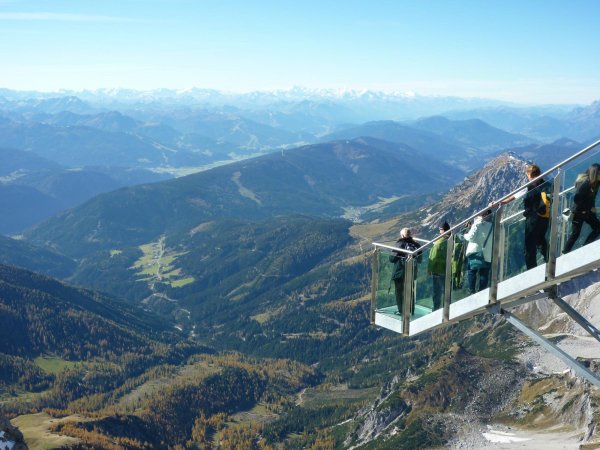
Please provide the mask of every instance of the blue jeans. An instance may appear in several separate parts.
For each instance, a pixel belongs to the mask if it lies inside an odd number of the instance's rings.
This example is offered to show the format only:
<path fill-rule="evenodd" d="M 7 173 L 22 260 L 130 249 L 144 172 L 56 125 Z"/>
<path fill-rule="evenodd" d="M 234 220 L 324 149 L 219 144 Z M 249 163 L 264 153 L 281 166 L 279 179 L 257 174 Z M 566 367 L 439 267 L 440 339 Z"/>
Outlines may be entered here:
<path fill-rule="evenodd" d="M 488 283 L 490 268 L 488 267 L 481 267 L 477 269 L 468 269 L 467 274 L 468 288 L 470 293 L 474 293 L 482 290 L 488 287 Z M 476 289 L 476 281 L 478 272 L 479 274 L 479 289 Z"/>

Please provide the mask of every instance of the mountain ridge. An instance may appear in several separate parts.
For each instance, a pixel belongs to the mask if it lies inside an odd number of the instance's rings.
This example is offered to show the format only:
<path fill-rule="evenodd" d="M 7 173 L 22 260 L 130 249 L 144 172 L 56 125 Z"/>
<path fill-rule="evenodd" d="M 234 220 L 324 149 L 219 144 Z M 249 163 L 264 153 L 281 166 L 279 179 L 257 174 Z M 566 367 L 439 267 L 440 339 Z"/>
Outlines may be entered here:
<path fill-rule="evenodd" d="M 302 147 L 239 162 L 180 178 L 159 183 L 121 189 L 109 194 L 103 194 L 79 207 L 61 214 L 34 229 L 27 235 L 35 242 L 43 244 L 51 243 L 70 255 L 82 255 L 82 249 L 120 248 L 125 242 L 139 244 L 149 242 L 165 232 L 190 230 L 202 222 L 220 217 L 236 217 L 259 218 L 275 214 L 304 213 L 336 217 L 343 214 L 343 206 L 377 203 L 381 198 L 401 194 L 433 192 L 443 188 L 462 175 L 460 171 L 425 157 L 413 158 L 414 150 L 406 146 L 370 139 L 357 139 Z M 405 191 L 409 182 L 412 187 L 409 192 Z"/>

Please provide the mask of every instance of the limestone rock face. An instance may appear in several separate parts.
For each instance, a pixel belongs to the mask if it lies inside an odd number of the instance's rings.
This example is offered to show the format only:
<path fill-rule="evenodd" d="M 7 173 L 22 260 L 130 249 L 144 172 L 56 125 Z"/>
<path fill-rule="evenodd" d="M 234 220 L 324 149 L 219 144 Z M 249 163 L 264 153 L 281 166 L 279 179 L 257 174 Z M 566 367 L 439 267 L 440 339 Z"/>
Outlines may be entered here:
<path fill-rule="evenodd" d="M 466 177 L 463 181 L 456 185 L 438 201 L 412 211 L 402 214 L 394 219 L 393 223 L 383 230 L 382 234 L 375 239 L 379 242 L 394 241 L 398 238 L 401 227 L 411 227 L 414 236 L 426 239 L 430 239 L 438 234 L 438 225 L 441 219 L 447 220 L 450 225 L 454 226 L 471 215 L 487 207 L 491 201 L 495 201 L 515 190 L 526 183 L 525 169 L 527 162 L 512 152 L 502 154 L 491 160 L 481 169 Z"/>
<path fill-rule="evenodd" d="M 23 435 L 17 428 L 13 426 L 7 418 L 0 412 L 0 448 L 4 448 L 8 443 L 8 448 L 11 448 L 9 443 L 14 443 L 11 450 L 25 450 L 28 448 L 24 441 Z"/>
<path fill-rule="evenodd" d="M 387 401 L 390 397 L 396 393 L 395 388 L 400 383 L 400 378 L 396 375 L 391 381 L 385 384 L 382 388 L 379 396 L 374 403 L 360 410 L 355 420 L 359 425 L 353 436 L 349 436 L 345 444 L 348 445 L 351 437 L 354 437 L 358 443 L 365 443 L 373 440 L 383 433 L 393 422 L 397 420 L 410 410 L 409 405 L 403 401 Z"/>
<path fill-rule="evenodd" d="M 513 191 L 526 182 L 525 171 L 526 161 L 511 153 L 505 153 L 488 162 L 482 169 L 470 175 L 448 192 L 441 201 L 432 207 L 422 224 L 424 228 L 432 229 L 437 227 L 438 222 L 443 218 L 453 225 L 479 210 L 483 209 L 490 203 Z"/>

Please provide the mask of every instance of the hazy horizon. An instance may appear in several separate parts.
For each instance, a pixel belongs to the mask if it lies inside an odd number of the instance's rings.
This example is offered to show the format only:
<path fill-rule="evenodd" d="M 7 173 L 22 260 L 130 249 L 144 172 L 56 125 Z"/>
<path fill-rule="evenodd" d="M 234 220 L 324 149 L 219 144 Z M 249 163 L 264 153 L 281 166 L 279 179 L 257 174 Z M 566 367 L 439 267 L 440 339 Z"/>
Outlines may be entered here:
<path fill-rule="evenodd" d="M 22 95 L 33 94 L 40 94 L 45 97 L 68 95 L 92 94 L 101 96 L 128 92 L 142 95 L 147 94 L 170 92 L 177 96 L 195 92 L 211 92 L 224 97 L 240 97 L 256 95 L 276 95 L 286 96 L 294 93 L 295 97 L 290 99 L 298 101 L 316 96 L 328 99 L 340 99 L 372 93 L 372 94 L 389 96 L 389 98 L 424 99 L 436 99 L 453 98 L 463 100 L 495 103 L 518 107 L 585 106 L 600 101 L 600 98 L 587 102 L 527 102 L 512 101 L 491 97 L 474 97 L 451 95 L 432 94 L 428 95 L 410 91 L 404 92 L 391 90 L 387 91 L 383 90 L 336 88 L 310 88 L 302 86 L 295 86 L 285 89 L 236 91 L 196 86 L 181 89 L 160 87 L 148 89 L 141 89 L 118 87 L 108 87 L 73 89 L 66 88 L 54 90 L 28 89 L 14 89 L 0 85 L 0 90 L 6 90 L 18 93 Z"/>
<path fill-rule="evenodd" d="M 102 2 L 59 0 L 50 3 L 43 0 L 0 0 L 0 52 L 3 58 L 0 86 L 13 90 L 51 92 L 62 90 L 127 89 L 147 90 L 203 88 L 231 92 L 274 91 L 302 85 L 310 89 L 348 89 L 390 92 L 413 92 L 425 96 L 445 96 L 492 99 L 529 104 L 588 104 L 600 98 L 600 61 L 592 56 L 600 53 L 600 33 L 594 21 L 600 11 L 600 3 L 590 0 L 577 0 L 567 3 L 555 0 L 489 2 L 433 0 L 427 3 L 403 1 L 368 4 L 360 1 L 302 2 L 264 0 L 256 5 L 237 0 L 219 1 L 109 0 Z"/>

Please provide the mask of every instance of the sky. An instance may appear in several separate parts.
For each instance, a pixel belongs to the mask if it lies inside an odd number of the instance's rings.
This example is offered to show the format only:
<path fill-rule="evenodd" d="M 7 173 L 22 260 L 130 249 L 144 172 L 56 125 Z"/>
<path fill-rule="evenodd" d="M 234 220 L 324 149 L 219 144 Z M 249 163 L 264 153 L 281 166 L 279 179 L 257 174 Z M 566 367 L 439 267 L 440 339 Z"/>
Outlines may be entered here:
<path fill-rule="evenodd" d="M 233 92 L 282 90 L 294 87 L 411 92 L 424 95 L 494 98 L 527 104 L 588 104 L 600 98 L 600 0 L 391 0 L 263 0 L 0 0 L 0 88 L 46 91 L 108 88 L 159 89 L 207 88 Z"/>

